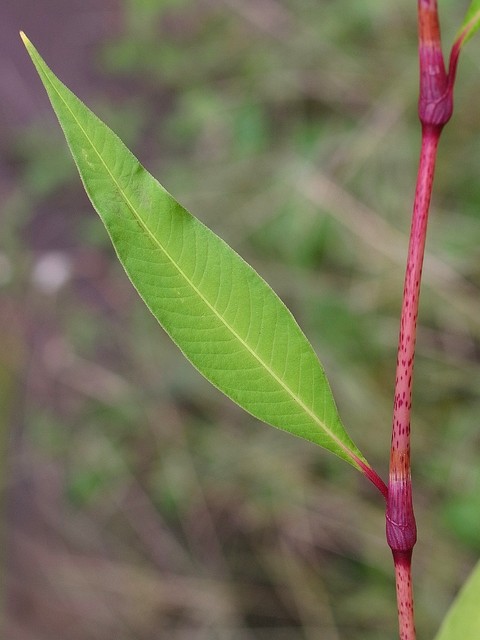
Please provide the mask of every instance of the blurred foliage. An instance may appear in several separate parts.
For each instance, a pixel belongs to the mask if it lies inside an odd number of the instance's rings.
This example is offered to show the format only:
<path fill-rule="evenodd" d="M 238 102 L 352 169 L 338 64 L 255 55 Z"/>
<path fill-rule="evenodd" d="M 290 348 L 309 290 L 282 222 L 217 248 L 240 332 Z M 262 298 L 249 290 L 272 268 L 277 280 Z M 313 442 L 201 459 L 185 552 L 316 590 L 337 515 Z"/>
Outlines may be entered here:
<path fill-rule="evenodd" d="M 203 381 L 171 344 L 141 304 L 115 260 L 107 238 L 86 199 L 45 100 L 37 121 L 12 136 L 8 153 L 13 171 L 1 218 L 0 282 L 2 289 L 0 372 L 10 391 L 1 424 L 11 424 L 9 638 L 22 639 L 269 639 L 375 640 L 396 637 L 396 612 L 390 555 L 384 540 L 383 505 L 359 474 L 321 450 L 255 422 Z M 110 89 L 80 95 L 125 141 L 169 191 L 253 264 L 290 307 L 316 348 L 328 372 L 346 427 L 372 464 L 386 476 L 398 322 L 418 150 L 416 20 L 413 3 L 288 0 L 123 0 L 106 36 L 87 61 Z M 414 399 L 413 458 L 419 541 L 415 557 L 415 582 L 419 636 L 431 637 L 480 550 L 479 522 L 480 252 L 480 123 L 477 106 L 480 89 L 479 43 L 471 41 L 460 62 L 455 115 L 441 143 L 424 273 Z M 462 12 L 455 1 L 440 2 L 446 39 L 456 31 Z M 39 275 L 41 258 L 54 254 L 63 259 L 65 277 Z"/>

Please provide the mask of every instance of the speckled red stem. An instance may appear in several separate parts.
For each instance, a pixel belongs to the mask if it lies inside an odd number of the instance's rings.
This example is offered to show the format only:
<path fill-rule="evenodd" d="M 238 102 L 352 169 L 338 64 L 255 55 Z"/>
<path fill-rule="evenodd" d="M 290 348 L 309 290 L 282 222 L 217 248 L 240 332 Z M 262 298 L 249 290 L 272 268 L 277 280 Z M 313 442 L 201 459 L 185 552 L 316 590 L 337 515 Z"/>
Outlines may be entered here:
<path fill-rule="evenodd" d="M 400 640 L 415 640 L 413 593 L 411 577 L 411 560 L 417 534 L 413 508 L 410 463 L 410 416 L 412 397 L 412 385 L 420 288 L 429 209 L 430 204 L 438 143 L 443 127 L 450 118 L 453 108 L 453 85 L 455 69 L 450 75 L 446 71 L 441 47 L 437 5 L 436 0 L 418 0 L 419 50 L 420 73 L 419 117 L 422 124 L 422 139 L 405 278 L 397 361 L 389 478 L 386 515 L 386 531 L 388 543 L 392 550 L 395 568 Z"/>
<path fill-rule="evenodd" d="M 413 609 L 413 595 L 410 575 L 411 557 L 417 534 L 413 508 L 410 466 L 410 416 L 412 397 L 412 385 L 420 286 L 429 208 L 432 188 L 437 148 L 441 129 L 423 126 L 422 142 L 405 279 L 397 360 L 389 480 L 386 515 L 386 527 L 387 541 L 392 551 L 395 565 L 397 596 L 400 636 L 401 640 L 415 640 L 415 631 Z"/>
<path fill-rule="evenodd" d="M 404 553 L 394 551 L 396 587 L 400 638 L 402 640 L 415 640 L 416 635 L 414 622 L 413 593 L 411 573 L 411 557 L 412 551 Z"/>
<path fill-rule="evenodd" d="M 411 230 L 405 279 L 398 349 L 390 462 L 389 485 L 387 504 L 387 540 L 393 551 L 407 552 L 413 549 L 416 539 L 416 530 L 412 502 L 410 467 L 410 415 L 412 395 L 412 383 L 420 286 L 429 208 L 433 181 L 436 154 L 439 138 L 439 131 L 424 127 L 423 134 Z"/>

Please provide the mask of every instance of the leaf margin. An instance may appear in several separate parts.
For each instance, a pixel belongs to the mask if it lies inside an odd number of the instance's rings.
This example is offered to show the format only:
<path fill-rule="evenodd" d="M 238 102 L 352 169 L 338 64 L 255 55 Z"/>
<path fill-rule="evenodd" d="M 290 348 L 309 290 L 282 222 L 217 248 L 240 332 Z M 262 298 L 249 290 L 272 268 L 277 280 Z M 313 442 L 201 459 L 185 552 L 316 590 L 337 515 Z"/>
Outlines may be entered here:
<path fill-rule="evenodd" d="M 480 611 L 478 604 L 480 597 L 480 560 L 479 560 L 458 593 L 450 607 L 434 639 L 435 640 L 466 640 L 480 637 Z M 473 624 L 475 625 L 472 630 L 472 611 L 477 614 Z"/>

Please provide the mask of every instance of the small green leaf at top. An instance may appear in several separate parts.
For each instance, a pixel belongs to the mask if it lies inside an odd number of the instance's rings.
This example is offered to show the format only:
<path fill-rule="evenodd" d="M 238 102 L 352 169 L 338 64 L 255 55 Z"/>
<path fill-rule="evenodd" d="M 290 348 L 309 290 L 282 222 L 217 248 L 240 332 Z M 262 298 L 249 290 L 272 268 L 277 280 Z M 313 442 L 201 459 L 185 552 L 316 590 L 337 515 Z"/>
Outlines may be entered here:
<path fill-rule="evenodd" d="M 478 562 L 450 608 L 434 640 L 467 640 L 480 638 L 480 562 Z"/>
<path fill-rule="evenodd" d="M 466 42 L 472 38 L 472 37 L 480 27 L 480 0 L 472 0 L 466 14 L 463 22 L 458 32 L 457 31 L 456 41 L 460 43 L 462 47 Z"/>
<path fill-rule="evenodd" d="M 322 446 L 364 472 L 370 468 L 342 425 L 325 373 L 313 349 L 289 311 L 263 279 L 233 250 L 180 205 L 144 168 L 113 132 L 90 111 L 50 70 L 26 36 L 20 34 L 43 83 L 64 133 L 87 193 L 109 234 L 119 259 L 132 283 L 152 313 L 189 360 L 213 384 L 252 415 L 274 426 Z"/>

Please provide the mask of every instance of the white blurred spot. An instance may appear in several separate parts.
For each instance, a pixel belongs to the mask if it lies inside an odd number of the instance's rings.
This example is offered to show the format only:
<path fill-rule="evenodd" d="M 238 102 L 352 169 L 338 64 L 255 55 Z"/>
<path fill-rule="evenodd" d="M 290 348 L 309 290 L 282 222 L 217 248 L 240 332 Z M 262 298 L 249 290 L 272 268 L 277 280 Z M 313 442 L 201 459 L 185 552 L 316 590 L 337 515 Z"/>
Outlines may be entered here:
<path fill-rule="evenodd" d="M 34 266 L 32 276 L 32 281 L 36 287 L 46 294 L 54 294 L 68 281 L 72 273 L 72 265 L 71 260 L 64 252 L 53 251 L 43 255 L 39 258 Z"/>

